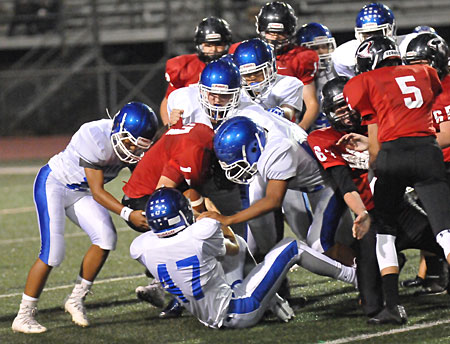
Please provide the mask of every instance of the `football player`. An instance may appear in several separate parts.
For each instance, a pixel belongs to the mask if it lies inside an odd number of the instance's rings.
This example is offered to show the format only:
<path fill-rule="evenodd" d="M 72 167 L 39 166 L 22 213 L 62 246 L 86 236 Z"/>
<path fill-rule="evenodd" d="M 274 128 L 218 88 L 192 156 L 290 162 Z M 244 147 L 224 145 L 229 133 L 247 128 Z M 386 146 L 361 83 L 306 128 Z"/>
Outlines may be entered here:
<path fill-rule="evenodd" d="M 75 287 L 64 303 L 65 310 L 71 314 L 73 322 L 82 327 L 89 326 L 84 301 L 96 277 L 107 258 L 110 251 L 115 249 L 117 237 L 116 231 L 108 210 L 120 215 L 124 219 L 131 222 L 137 227 L 148 228 L 142 212 L 125 207 L 108 192 L 104 188 L 104 184 L 115 178 L 122 168 L 138 163 L 145 151 L 150 148 L 157 129 L 157 118 L 153 110 L 143 103 L 132 102 L 125 105 L 113 119 L 104 119 L 86 123 L 75 133 L 65 150 L 51 158 L 48 163 L 39 171 L 34 184 L 34 197 L 38 219 L 41 241 L 41 248 L 39 256 L 29 272 L 18 314 L 12 324 L 13 331 L 27 333 L 40 333 L 48 330 L 35 319 L 37 302 L 52 268 L 60 265 L 64 258 L 65 250 L 64 233 L 66 216 L 86 232 L 92 243 L 83 259 Z"/>
<path fill-rule="evenodd" d="M 395 246 L 396 231 L 401 202 L 407 185 L 414 188 L 428 216 L 436 240 L 443 250 L 446 258 L 450 264 L 450 190 L 447 184 L 442 152 L 436 141 L 431 110 L 435 99 L 442 89 L 436 70 L 429 66 L 419 64 L 403 66 L 398 46 L 391 38 L 384 36 L 373 36 L 360 44 L 356 54 L 358 75 L 350 80 L 344 87 L 344 97 L 351 108 L 357 110 L 363 118 L 363 124 L 368 124 L 369 160 L 377 177 L 374 193 L 375 212 L 374 223 L 377 233 L 377 258 L 382 278 L 382 285 L 386 303 L 385 309 L 368 321 L 375 324 L 389 322 L 401 324 L 407 321 L 406 313 L 398 299 L 398 275 L 399 271 Z"/>
<path fill-rule="evenodd" d="M 362 7 L 356 16 L 355 25 L 355 39 L 346 42 L 338 46 L 332 54 L 332 61 L 336 72 L 340 75 L 351 77 L 355 76 L 355 54 L 358 47 L 362 41 L 371 36 L 376 35 L 387 36 L 395 39 L 399 47 L 401 54 L 404 55 L 408 42 L 418 34 L 414 33 L 402 36 L 396 36 L 396 23 L 394 14 L 389 7 L 381 3 L 371 3 Z"/>
<path fill-rule="evenodd" d="M 361 115 L 348 107 L 343 95 L 343 89 L 349 78 L 341 76 L 329 81 L 323 88 L 323 108 L 332 126 L 314 131 L 308 137 L 308 142 L 324 168 L 329 171 L 344 197 L 347 204 L 355 214 L 354 236 L 358 239 L 357 261 L 358 289 L 360 293 L 363 309 L 366 315 L 372 317 L 382 310 L 383 304 L 383 298 L 381 290 L 381 279 L 378 267 L 375 248 L 376 239 L 374 230 L 370 228 L 371 220 L 369 215 L 373 214 L 374 206 L 371 186 L 374 182 L 373 173 L 369 173 L 368 166 L 369 155 L 367 151 L 357 151 L 346 144 L 350 138 L 358 134 L 366 135 L 367 128 L 361 125 Z M 410 248 L 426 248 L 443 257 L 442 249 L 435 241 L 426 215 L 407 202 L 402 202 L 396 245 L 397 252 Z"/>
<path fill-rule="evenodd" d="M 261 217 L 280 207 L 287 189 L 302 190 L 309 193 L 311 206 L 315 215 L 313 219 L 313 226 L 321 227 L 325 217 L 324 213 L 326 208 L 332 203 L 337 202 L 336 196 L 325 175 L 314 158 L 306 152 L 300 144 L 288 136 L 265 129 L 247 116 L 234 116 L 222 123 L 216 131 L 214 139 L 214 150 L 221 166 L 225 171 L 226 176 L 229 180 L 238 184 L 249 184 L 250 198 L 251 203 L 249 207 L 235 214 L 228 216 L 211 211 L 200 214 L 199 218 L 210 217 L 216 219 L 226 226 L 238 223 L 249 221 L 254 236 L 257 241 L 259 252 L 266 247 L 272 248 L 274 244 L 270 234 L 275 226 Z M 310 246 L 321 256 L 320 252 L 327 248 L 334 239 L 334 232 L 331 238 L 326 237 L 330 234 L 323 230 L 322 237 L 313 242 L 308 238 Z M 345 270 L 350 268 L 333 261 L 336 266 Z M 345 275 L 342 280 L 353 283 Z M 336 210 L 340 215 L 343 211 L 341 208 Z M 296 126 L 291 122 L 285 120 L 289 125 Z"/>
<path fill-rule="evenodd" d="M 181 55 L 170 59 L 166 62 L 166 71 L 165 76 L 168 83 L 168 87 L 165 96 L 160 105 L 160 113 L 163 124 L 168 124 L 167 102 L 168 97 L 174 90 L 194 84 L 199 81 L 199 76 L 206 64 L 227 54 L 229 48 L 232 40 L 232 34 L 228 23 L 223 19 L 211 16 L 202 20 L 195 29 L 194 40 L 196 50 L 196 54 Z"/>
<path fill-rule="evenodd" d="M 296 41 L 297 45 L 306 47 L 317 51 L 319 58 L 319 67 L 315 78 L 317 97 L 319 99 L 320 111 L 317 119 L 311 127 L 310 131 L 329 126 L 328 122 L 325 115 L 322 110 L 322 88 L 327 81 L 335 78 L 337 74 L 333 66 L 331 59 L 331 54 L 336 48 L 336 44 L 335 39 L 327 27 L 319 23 L 313 22 L 303 25 L 296 33 Z"/>
<path fill-rule="evenodd" d="M 265 259 L 245 276 L 243 271 L 246 248 L 245 241 L 237 235 L 228 227 L 221 225 L 219 221 L 209 218 L 204 218 L 195 222 L 188 201 L 176 189 L 162 188 L 150 196 L 146 209 L 146 214 L 151 231 L 143 234 L 133 241 L 130 248 L 131 258 L 136 259 L 155 275 L 163 286 L 169 292 L 204 325 L 213 328 L 227 327 L 236 328 L 243 328 L 252 326 L 259 322 L 269 307 L 281 320 L 286 322 L 293 318 L 294 314 L 288 303 L 276 294 L 284 277 L 294 263 L 309 267 L 313 272 L 317 272 L 319 266 L 326 266 L 326 276 L 339 274 L 338 269 L 324 257 L 324 262 L 316 257 L 317 252 L 291 238 L 285 238 L 266 254 Z"/>
<path fill-rule="evenodd" d="M 450 79 L 447 62 L 449 49 L 447 43 L 439 36 L 435 34 L 434 29 L 426 30 L 426 27 L 420 27 L 422 31 L 416 31 L 417 27 L 414 32 L 422 32 L 408 44 L 407 51 L 404 57 L 405 64 L 428 64 L 436 69 L 442 84 L 443 91 L 436 99 L 433 105 L 433 112 L 434 126 L 437 132 L 437 140 L 443 151 L 444 161 L 446 168 L 448 181 L 450 182 L 450 121 Z M 423 286 L 429 293 L 442 291 L 444 289 L 442 285 L 436 284 L 432 279 L 440 279 L 442 276 L 433 276 L 433 273 L 427 272 L 427 268 L 433 260 L 433 257 L 423 257 L 420 265 L 418 274 L 414 280 L 409 280 L 401 282 L 405 286 Z M 427 261 L 425 265 L 425 258 Z M 434 264 L 440 264 L 439 262 Z"/>
<path fill-rule="evenodd" d="M 274 109 L 278 109 L 289 119 L 295 116 L 295 112 L 301 111 L 302 101 L 302 92 L 303 84 L 297 78 L 283 75 L 278 75 L 276 69 L 271 49 L 265 42 L 258 38 L 255 38 L 241 43 L 237 48 L 233 56 L 234 63 L 239 67 L 243 82 L 243 88 L 245 91 L 241 96 L 244 101 L 248 98 L 259 104 L 269 111 L 275 113 Z M 311 219 L 311 211 L 306 204 L 307 195 L 302 195 L 302 192 L 297 190 L 287 190 L 283 203 L 284 214 L 290 227 L 300 240 L 307 241 L 308 230 L 318 229 L 314 226 L 310 229 Z M 241 114 L 246 115 L 245 111 Z M 313 236 L 309 233 L 311 239 Z M 267 119 L 266 123 L 271 120 Z"/>
<path fill-rule="evenodd" d="M 289 4 L 279 1 L 274 1 L 266 4 L 261 8 L 256 18 L 256 31 L 259 37 L 268 43 L 273 49 L 276 57 L 277 73 L 281 75 L 286 75 L 296 77 L 303 82 L 303 100 L 305 104 L 304 113 L 296 120 L 304 130 L 308 130 L 317 118 L 319 107 L 318 101 L 316 95 L 316 87 L 314 79 L 318 68 L 319 58 L 317 54 L 314 50 L 304 47 L 299 47 L 294 44 L 297 19 L 293 9 Z M 237 44 L 230 46 L 230 53 L 234 53 Z"/>

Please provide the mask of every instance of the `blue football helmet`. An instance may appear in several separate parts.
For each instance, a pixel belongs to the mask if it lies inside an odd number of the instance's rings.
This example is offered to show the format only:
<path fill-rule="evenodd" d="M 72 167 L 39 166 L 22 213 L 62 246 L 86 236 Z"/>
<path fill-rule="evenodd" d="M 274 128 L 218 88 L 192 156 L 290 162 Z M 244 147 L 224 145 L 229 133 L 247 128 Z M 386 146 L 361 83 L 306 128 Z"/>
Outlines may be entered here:
<path fill-rule="evenodd" d="M 147 221 L 150 228 L 157 236 L 162 238 L 174 235 L 183 230 L 194 223 L 194 215 L 190 204 L 188 200 L 178 189 L 164 187 L 163 188 L 157 189 L 148 199 L 145 209 Z"/>
<path fill-rule="evenodd" d="M 394 37 L 396 33 L 396 26 L 394 14 L 387 6 L 380 3 L 371 3 L 364 6 L 358 13 L 356 17 L 355 36 L 360 43 L 373 34 L 385 36 Z"/>
<path fill-rule="evenodd" d="M 153 139 L 158 129 L 158 120 L 156 115 L 152 109 L 146 104 L 139 102 L 129 102 L 114 116 L 111 134 L 111 141 L 114 151 L 121 161 L 131 164 L 136 164 L 153 143 Z M 132 150 L 130 146 L 135 146 Z"/>
<path fill-rule="evenodd" d="M 276 61 L 273 54 L 273 51 L 267 43 L 257 37 L 243 42 L 237 47 L 233 56 L 234 63 L 238 66 L 242 79 L 242 85 L 252 98 L 256 97 L 256 95 L 265 93 L 274 82 L 277 74 L 276 69 Z M 262 71 L 263 80 L 259 82 L 250 80 L 248 81 L 249 76 Z"/>
<path fill-rule="evenodd" d="M 238 67 L 225 58 L 221 58 L 208 64 L 204 69 L 201 74 L 199 82 L 199 101 L 209 118 L 216 123 L 226 117 L 228 113 L 237 107 L 239 103 L 241 88 L 241 79 Z M 209 97 L 212 93 L 213 97 Z M 209 102 L 214 101 L 214 103 Z"/>
<path fill-rule="evenodd" d="M 432 33 L 436 33 L 435 29 L 432 27 L 424 25 L 419 25 L 414 28 L 413 33 L 420 33 L 425 32 Z"/>
<path fill-rule="evenodd" d="M 225 172 L 226 178 L 235 183 L 242 184 L 249 184 L 257 172 L 257 162 L 266 144 L 266 133 L 264 129 L 259 126 L 247 117 L 241 116 L 235 116 L 225 121 L 217 128 L 213 143 L 216 156 L 218 158 L 220 165 Z"/>
<path fill-rule="evenodd" d="M 316 50 L 323 45 L 327 45 L 328 49 L 328 53 L 323 53 L 319 54 L 319 69 L 326 69 L 329 64 L 331 60 L 331 54 L 336 48 L 336 42 L 334 38 L 329 30 L 326 26 L 315 22 L 303 25 L 297 32 L 296 35 L 297 45 L 307 47 Z"/>

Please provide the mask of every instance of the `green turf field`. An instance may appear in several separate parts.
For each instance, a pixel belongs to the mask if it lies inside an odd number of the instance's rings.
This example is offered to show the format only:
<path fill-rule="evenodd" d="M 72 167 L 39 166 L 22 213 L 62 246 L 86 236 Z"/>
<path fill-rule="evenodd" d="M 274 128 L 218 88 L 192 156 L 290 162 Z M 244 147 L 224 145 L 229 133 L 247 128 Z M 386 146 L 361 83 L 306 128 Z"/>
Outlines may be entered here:
<path fill-rule="evenodd" d="M 128 229 L 118 216 L 112 215 L 118 229 L 118 245 L 116 251 L 112 252 L 86 301 L 91 327 L 80 328 L 73 324 L 62 308 L 63 300 L 72 288 L 83 254 L 90 244 L 87 235 L 71 223 L 67 221 L 66 236 L 66 257 L 61 266 L 52 272 L 40 300 L 38 320 L 50 330 L 46 333 L 37 335 L 14 334 L 10 327 L 18 309 L 28 270 L 38 255 L 40 243 L 32 197 L 32 185 L 35 173 L 19 170 L 3 174 L 0 167 L 0 250 L 0 343 L 222 343 L 341 343 L 354 342 L 377 343 L 450 343 L 450 295 L 413 297 L 413 291 L 400 288 L 401 302 L 408 312 L 409 322 L 404 326 L 369 326 L 356 301 L 358 294 L 352 286 L 323 277 L 317 276 L 300 269 L 288 275 L 292 289 L 293 300 L 292 305 L 296 310 L 296 318 L 288 323 L 279 323 L 275 318 L 267 318 L 253 328 L 241 330 L 214 330 L 206 328 L 190 315 L 184 314 L 182 318 L 167 320 L 158 319 L 159 310 L 135 299 L 134 288 L 147 283 L 147 279 L 143 274 L 143 268 L 129 257 L 129 245 L 138 233 Z M 418 261 L 418 252 L 407 251 L 408 260 L 400 279 L 415 277 Z M 128 179 L 127 173 L 123 173 L 106 188 L 120 198 L 122 181 Z M 300 296 L 306 297 L 306 304 L 302 306 Z"/>

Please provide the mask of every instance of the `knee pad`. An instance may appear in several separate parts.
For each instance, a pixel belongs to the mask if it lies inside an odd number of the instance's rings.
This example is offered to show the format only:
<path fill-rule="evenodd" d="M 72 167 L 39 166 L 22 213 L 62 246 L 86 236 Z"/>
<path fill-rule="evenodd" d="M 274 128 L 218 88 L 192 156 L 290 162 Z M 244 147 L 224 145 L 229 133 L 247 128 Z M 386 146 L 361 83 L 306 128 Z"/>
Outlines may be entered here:
<path fill-rule="evenodd" d="M 447 261 L 450 254 L 450 229 L 447 229 L 440 232 L 436 235 L 436 240 L 439 245 L 443 248 L 444 254 Z"/>
<path fill-rule="evenodd" d="M 377 234 L 376 239 L 377 237 L 376 248 L 376 254 L 380 271 L 381 271 L 385 268 L 394 266 L 398 267 L 397 252 L 396 254 L 395 241 L 396 237 L 392 235 L 384 234 Z"/>

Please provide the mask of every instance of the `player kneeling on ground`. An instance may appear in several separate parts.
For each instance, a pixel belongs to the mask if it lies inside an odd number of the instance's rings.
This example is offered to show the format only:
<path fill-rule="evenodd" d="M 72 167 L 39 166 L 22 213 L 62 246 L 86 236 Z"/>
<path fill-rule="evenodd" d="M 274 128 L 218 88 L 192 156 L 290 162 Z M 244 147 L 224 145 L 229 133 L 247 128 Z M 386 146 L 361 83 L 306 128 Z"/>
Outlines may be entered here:
<path fill-rule="evenodd" d="M 295 315 L 288 303 L 276 294 L 279 287 L 290 267 L 309 254 L 303 248 L 310 249 L 291 238 L 286 238 L 277 244 L 265 257 L 263 261 L 252 269 L 247 276 L 244 276 L 244 263 L 247 250 L 245 241 L 234 233 L 230 228 L 211 218 L 203 218 L 196 223 L 188 201 L 178 190 L 171 188 L 160 188 L 150 196 L 146 209 L 146 215 L 151 231 L 144 233 L 134 240 L 130 248 L 131 257 L 138 260 L 161 282 L 165 289 L 176 297 L 178 301 L 204 324 L 213 328 L 228 327 L 241 328 L 253 326 L 261 319 L 267 309 L 271 309 L 281 321 L 287 321 Z"/>

